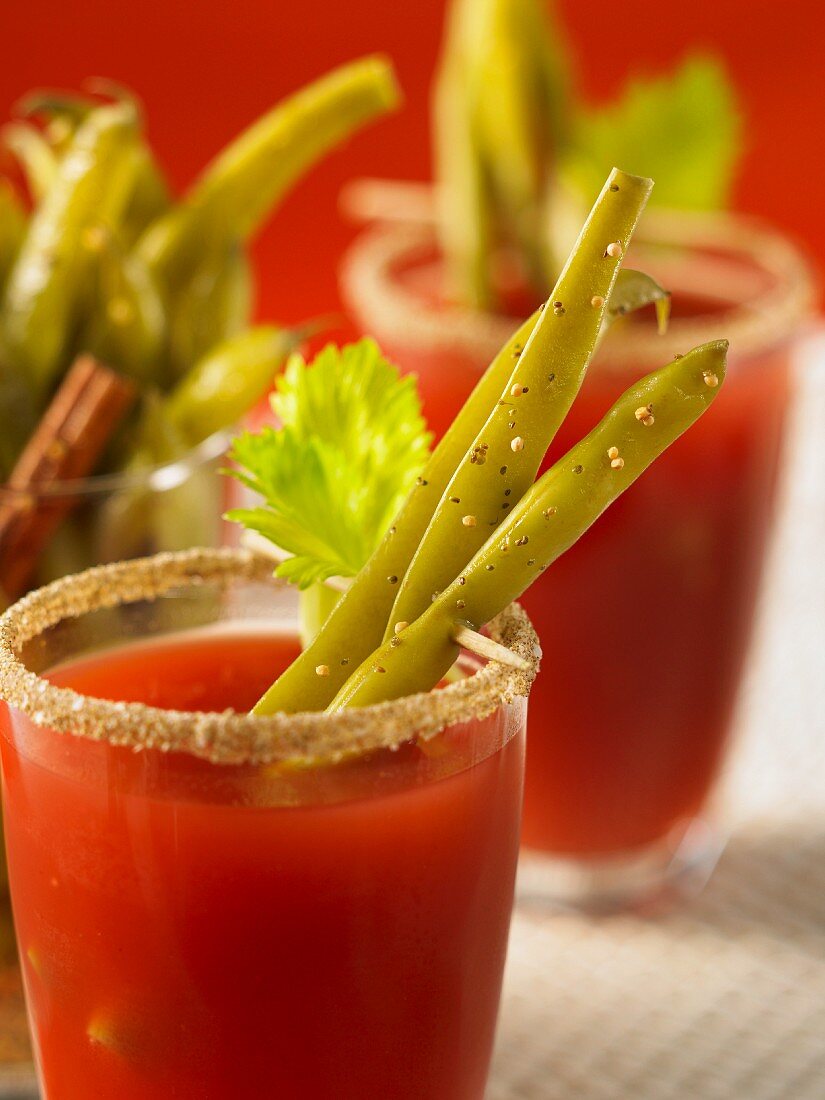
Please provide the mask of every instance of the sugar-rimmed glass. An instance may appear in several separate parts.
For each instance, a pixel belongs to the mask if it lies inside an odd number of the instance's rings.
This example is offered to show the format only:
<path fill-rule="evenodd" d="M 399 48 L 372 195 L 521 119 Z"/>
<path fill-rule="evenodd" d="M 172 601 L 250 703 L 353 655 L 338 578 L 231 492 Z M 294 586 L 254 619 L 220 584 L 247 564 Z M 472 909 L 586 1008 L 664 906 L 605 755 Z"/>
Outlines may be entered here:
<path fill-rule="evenodd" d="M 29 1008 L 44 1097 L 131 1097 L 304 1095 L 481 1098 L 487 1073 L 506 945 L 518 842 L 526 700 L 531 676 L 491 663 L 441 690 L 361 710 L 260 718 L 229 712 L 194 713 L 147 706 L 135 700 L 213 706 L 255 694 L 272 658 L 287 660 L 295 628 L 284 624 L 283 586 L 270 578 L 271 564 L 242 551 L 196 551 L 104 567 L 56 583 L 20 601 L 0 622 L 0 688 L 7 703 L 1 737 L 11 887 Z M 525 615 L 512 607 L 491 627 L 496 638 L 535 664 L 537 643 Z M 110 700 L 70 690 L 73 683 Z"/>

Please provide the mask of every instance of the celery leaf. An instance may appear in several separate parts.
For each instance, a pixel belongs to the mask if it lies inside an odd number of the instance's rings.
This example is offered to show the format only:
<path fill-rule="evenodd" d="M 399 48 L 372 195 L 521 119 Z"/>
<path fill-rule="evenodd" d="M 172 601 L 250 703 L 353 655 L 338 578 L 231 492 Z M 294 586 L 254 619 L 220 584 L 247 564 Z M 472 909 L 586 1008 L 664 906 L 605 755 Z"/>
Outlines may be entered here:
<path fill-rule="evenodd" d="M 228 516 L 263 535 L 292 557 L 278 565 L 276 572 L 302 589 L 333 576 L 353 577 L 370 557 L 424 465 L 429 453 L 430 436 L 426 431 L 414 377 L 404 377 L 382 355 L 374 340 L 365 339 L 344 347 L 326 346 L 310 364 L 294 354 L 277 382 L 271 405 L 283 427 L 265 428 L 258 434 L 244 433 L 235 440 L 231 456 L 238 468 L 232 473 L 263 500 L 257 507 L 233 510 Z"/>
<path fill-rule="evenodd" d="M 677 209 L 724 209 L 728 202 L 733 176 L 742 148 L 742 123 L 734 88 L 721 61 L 707 54 L 690 55 L 674 73 L 654 78 L 631 79 L 619 100 L 604 106 L 580 111 L 574 119 L 571 141 L 560 169 L 563 181 L 585 197 L 597 192 L 607 172 L 615 165 L 656 179 L 653 201 L 659 206 Z"/>

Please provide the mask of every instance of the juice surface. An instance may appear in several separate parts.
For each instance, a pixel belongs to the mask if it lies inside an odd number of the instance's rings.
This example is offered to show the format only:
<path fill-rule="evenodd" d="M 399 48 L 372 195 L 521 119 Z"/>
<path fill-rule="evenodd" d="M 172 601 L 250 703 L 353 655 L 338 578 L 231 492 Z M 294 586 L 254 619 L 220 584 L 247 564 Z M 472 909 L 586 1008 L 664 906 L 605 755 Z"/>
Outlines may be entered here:
<path fill-rule="evenodd" d="M 725 386 L 712 408 L 621 497 L 570 550 L 541 575 L 522 599 L 540 637 L 544 657 L 531 694 L 523 833 L 526 845 L 562 855 L 597 857 L 645 847 L 686 824 L 705 808 L 723 759 L 752 625 L 772 516 L 784 421 L 789 399 L 789 348 L 787 344 L 741 359 L 732 347 Z M 442 435 L 487 365 L 446 341 L 423 350 L 385 342 L 385 352 L 405 370 L 417 373 L 429 426 Z M 599 354 L 545 462 L 545 468 L 588 433 L 619 396 L 638 376 L 611 366 L 609 339 Z M 432 307 L 438 304 L 432 266 L 403 272 L 403 281 Z M 676 304 L 681 317 L 707 312 L 706 304 L 682 295 Z"/>
<path fill-rule="evenodd" d="M 379 1097 L 479 1100 L 483 1095 L 498 1004 L 517 854 L 523 744 L 517 725 L 502 713 L 448 730 L 424 751 L 413 744 L 348 765 L 271 778 L 251 767 L 222 769 L 180 754 L 135 753 L 35 729 L 21 714 L 9 713 L 3 728 L 4 798 L 13 895 L 30 1010 L 46 1100 L 85 1100 L 94 1095 L 129 1100 L 291 1097 L 313 1100 Z M 248 708 L 295 652 L 294 641 L 250 635 L 142 645 L 59 669 L 52 679 L 102 697 L 193 709 Z M 476 761 L 450 774 L 452 759 Z"/>

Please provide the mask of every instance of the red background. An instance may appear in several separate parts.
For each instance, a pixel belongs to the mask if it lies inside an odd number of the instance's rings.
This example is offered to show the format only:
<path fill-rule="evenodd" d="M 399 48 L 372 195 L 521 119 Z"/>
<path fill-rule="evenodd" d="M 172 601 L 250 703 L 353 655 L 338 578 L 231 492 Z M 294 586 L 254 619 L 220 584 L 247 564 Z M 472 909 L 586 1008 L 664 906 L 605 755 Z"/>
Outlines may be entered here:
<path fill-rule="evenodd" d="M 261 312 L 292 321 L 336 304 L 335 262 L 352 229 L 339 223 L 334 197 L 348 175 L 371 174 L 423 179 L 429 174 L 428 90 L 441 32 L 444 0 L 363 0 L 237 1 L 232 4 L 203 0 L 198 4 L 169 0 L 138 0 L 129 4 L 99 0 L 2 0 L 0 30 L 5 49 L 0 75 L 0 107 L 5 113 L 19 94 L 38 84 L 77 86 L 86 75 L 107 75 L 134 86 L 146 101 L 151 137 L 176 184 L 183 185 L 224 141 L 283 94 L 336 63 L 372 51 L 385 51 L 395 60 L 407 98 L 403 113 L 377 126 L 324 163 L 282 209 L 259 242 L 258 255 L 267 274 L 261 292 Z M 578 58 L 581 86 L 595 100 L 616 90 L 630 66 L 649 72 L 666 67 L 692 46 L 712 47 L 725 57 L 739 87 L 748 120 L 748 148 L 735 194 L 738 207 L 766 216 L 803 242 L 825 270 L 825 207 L 822 184 L 825 174 L 825 83 L 822 60 L 825 8 L 819 0 L 701 0 L 664 6 L 651 0 L 592 1 L 562 0 L 561 11 Z"/>

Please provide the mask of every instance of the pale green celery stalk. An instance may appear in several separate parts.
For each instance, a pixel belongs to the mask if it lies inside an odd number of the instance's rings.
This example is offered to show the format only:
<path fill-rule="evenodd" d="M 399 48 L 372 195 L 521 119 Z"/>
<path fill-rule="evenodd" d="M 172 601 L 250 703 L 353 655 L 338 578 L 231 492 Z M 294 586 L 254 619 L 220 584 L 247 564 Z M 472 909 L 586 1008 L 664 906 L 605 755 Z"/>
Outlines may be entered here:
<path fill-rule="evenodd" d="M 318 583 L 299 591 L 299 623 L 302 648 L 306 649 L 317 635 L 341 598 L 342 593 L 326 583 Z"/>

